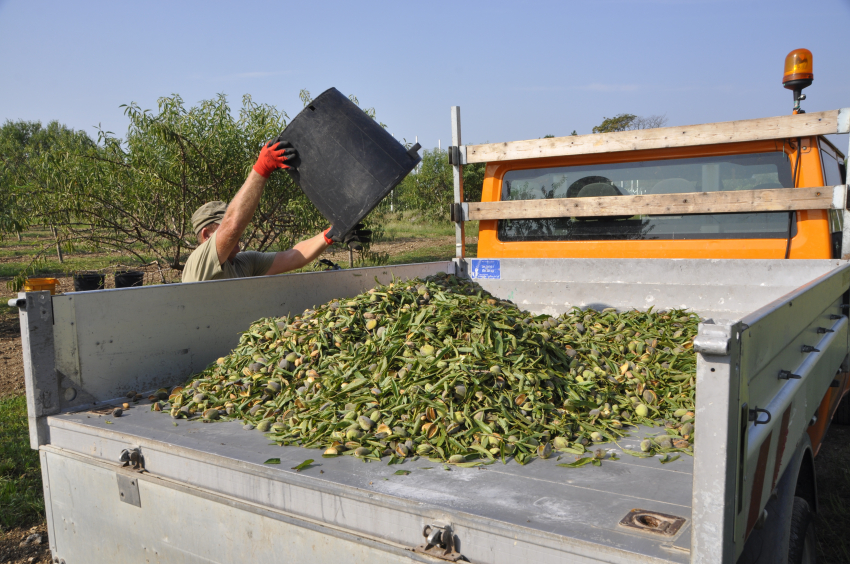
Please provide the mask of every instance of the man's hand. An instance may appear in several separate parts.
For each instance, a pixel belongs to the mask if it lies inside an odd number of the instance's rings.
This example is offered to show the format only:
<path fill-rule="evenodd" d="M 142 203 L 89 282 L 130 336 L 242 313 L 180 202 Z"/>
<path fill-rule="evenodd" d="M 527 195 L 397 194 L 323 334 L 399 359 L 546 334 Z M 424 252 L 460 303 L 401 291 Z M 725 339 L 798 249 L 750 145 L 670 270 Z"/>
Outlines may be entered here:
<path fill-rule="evenodd" d="M 358 251 L 362 249 L 363 245 L 371 242 L 371 237 L 372 231 L 364 228 L 364 224 L 358 223 L 350 232 L 341 237 L 341 241 L 336 241 L 337 237 L 331 238 L 328 237 L 328 232 L 333 228 L 329 228 L 323 232 L 323 234 L 326 244 L 331 245 L 335 242 L 340 242 L 352 249 Z"/>
<path fill-rule="evenodd" d="M 294 168 L 284 163 L 291 161 L 296 157 L 296 150 L 287 142 L 279 142 L 271 140 L 262 148 L 257 161 L 252 169 L 265 178 L 268 178 L 273 171 L 279 168 L 287 169 Z"/>

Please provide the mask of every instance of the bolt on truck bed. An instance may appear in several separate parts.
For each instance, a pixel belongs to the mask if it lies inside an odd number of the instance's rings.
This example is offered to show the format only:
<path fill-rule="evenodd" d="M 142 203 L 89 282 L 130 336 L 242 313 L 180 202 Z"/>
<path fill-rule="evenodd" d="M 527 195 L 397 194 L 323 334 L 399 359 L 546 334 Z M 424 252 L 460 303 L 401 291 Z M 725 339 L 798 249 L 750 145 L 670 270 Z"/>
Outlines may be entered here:
<path fill-rule="evenodd" d="M 197 562 L 278 561 L 357 562 L 438 561 L 412 549 L 424 543 L 423 527 L 452 527 L 456 552 L 472 562 L 734 562 L 787 465 L 806 443 L 808 424 L 848 353 L 847 319 L 841 306 L 850 283 L 850 265 L 840 260 L 506 259 L 485 264 L 456 261 L 65 294 L 34 292 L 19 295 L 32 446 L 40 448 L 51 550 L 67 562 Z M 697 341 L 697 406 L 695 456 L 664 465 L 624 455 L 599 467 L 559 468 L 555 459 L 449 470 L 423 459 L 402 466 L 410 475 L 394 475 L 399 467 L 344 458 L 322 459 L 318 450 L 271 445 L 260 433 L 243 430 L 239 424 L 174 420 L 139 403 L 117 419 L 91 411 L 121 400 L 128 390 L 143 392 L 181 383 L 235 346 L 240 332 L 257 318 L 295 313 L 332 299 L 350 297 L 380 282 L 426 276 L 438 272 L 491 276 L 476 279 L 486 290 L 531 312 L 557 314 L 572 307 L 687 308 L 703 316 Z M 685 520 L 671 536 L 652 531 L 652 518 L 636 529 L 619 524 L 634 508 Z M 142 474 L 118 462 L 123 450 L 139 449 L 145 470 Z M 319 462 L 300 472 L 290 469 L 310 457 Z M 634 449 L 645 428 L 620 443 Z M 801 376 L 797 379 L 778 379 L 780 369 Z M 280 465 L 263 464 L 270 458 L 280 458 Z M 818 351 L 802 352 L 805 344 Z"/>

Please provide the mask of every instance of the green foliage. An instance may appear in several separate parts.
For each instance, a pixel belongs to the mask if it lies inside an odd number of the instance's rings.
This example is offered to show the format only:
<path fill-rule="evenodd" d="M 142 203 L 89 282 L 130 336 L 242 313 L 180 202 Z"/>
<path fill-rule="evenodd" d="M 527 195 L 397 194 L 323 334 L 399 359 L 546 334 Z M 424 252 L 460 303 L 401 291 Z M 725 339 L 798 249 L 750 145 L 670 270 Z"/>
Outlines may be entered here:
<path fill-rule="evenodd" d="M 111 249 L 129 253 L 144 262 L 153 258 L 176 269 L 182 268 L 182 262 L 197 243 L 191 227 L 190 215 L 203 203 L 213 200 L 229 201 L 243 184 L 263 143 L 279 134 L 286 124 L 287 115 L 268 105 L 254 103 L 247 95 L 236 118 L 223 94 L 187 109 L 179 95 L 159 99 L 157 112 L 142 109 L 136 104 L 124 106 L 130 125 L 125 139 L 116 138 L 111 132 L 99 130 L 98 145 L 83 151 L 59 150 L 51 152 L 50 167 L 55 174 L 40 194 L 42 201 L 50 203 L 40 210 L 49 223 L 61 226 L 63 239 L 95 249 Z M 260 251 L 288 247 L 306 234 L 315 232 L 326 223 L 286 173 L 276 172 L 270 177 L 253 221 L 246 230 L 242 240 L 245 247 Z"/>
<path fill-rule="evenodd" d="M 36 523 L 44 518 L 44 505 L 40 466 L 38 452 L 30 449 L 29 440 L 25 396 L 0 399 L 0 530 L 6 530 L 17 527 L 26 527 Z"/>
<path fill-rule="evenodd" d="M 230 201 L 248 175 L 263 143 L 277 136 L 285 127 L 289 116 L 269 105 L 255 103 L 246 95 L 235 117 L 224 94 L 187 108 L 179 95 L 159 98 L 157 111 L 144 110 L 135 103 L 123 107 L 130 124 L 124 139 L 109 131 L 99 130 L 97 144 L 88 137 L 53 122 L 46 128 L 31 122 L 7 123 L 0 132 L 0 232 L 21 232 L 34 222 L 58 228 L 56 243 L 69 250 L 85 250 L 93 252 L 117 252 L 134 257 L 141 264 L 152 262 L 179 270 L 197 242 L 191 227 L 190 215 L 203 203 L 213 200 Z M 274 172 L 268 182 L 258 208 L 242 239 L 244 248 L 261 251 L 282 250 L 326 227 L 326 221 L 285 172 Z M 9 284 L 18 288 L 28 273 L 37 269 L 43 253 L 54 245 L 53 241 L 33 257 L 33 263 Z M 387 258 L 366 249 L 361 257 L 365 262 L 380 263 Z M 306 107 L 312 100 L 310 93 L 302 89 L 300 96 Z M 371 225 L 380 237 L 380 223 Z M 374 118 L 374 107 L 363 111 Z"/>
<path fill-rule="evenodd" d="M 448 152 L 436 149 L 423 151 L 421 164 L 405 178 L 392 195 L 393 210 L 405 213 L 415 212 L 430 221 L 448 219 L 450 214 L 450 205 L 454 200 L 453 174 L 452 167 L 448 161 Z M 463 166 L 464 201 L 480 201 L 485 169 L 484 163 Z M 390 198 L 387 198 L 381 207 L 385 210 L 389 208 Z"/>
<path fill-rule="evenodd" d="M 52 120 L 45 128 L 40 122 L 20 120 L 15 122 L 7 121 L 0 129 L 0 238 L 6 233 L 20 233 L 30 226 L 36 212 L 32 191 L 43 181 L 48 173 L 45 166 L 47 156 L 56 146 L 91 147 L 95 144 L 85 133 L 72 130 Z"/>
<path fill-rule="evenodd" d="M 604 133 L 631 130 L 648 129 L 662 127 L 668 122 L 666 115 L 636 116 L 638 115 L 623 113 L 625 114 L 619 114 L 612 118 L 605 118 L 601 124 L 593 128 L 593 133 Z M 574 130 L 573 135 L 576 135 Z"/>
<path fill-rule="evenodd" d="M 598 126 L 594 126 L 592 130 L 593 133 L 603 133 L 623 131 L 631 129 L 632 123 L 639 117 L 633 114 L 623 113 L 610 118 L 605 117 L 602 122 Z"/>

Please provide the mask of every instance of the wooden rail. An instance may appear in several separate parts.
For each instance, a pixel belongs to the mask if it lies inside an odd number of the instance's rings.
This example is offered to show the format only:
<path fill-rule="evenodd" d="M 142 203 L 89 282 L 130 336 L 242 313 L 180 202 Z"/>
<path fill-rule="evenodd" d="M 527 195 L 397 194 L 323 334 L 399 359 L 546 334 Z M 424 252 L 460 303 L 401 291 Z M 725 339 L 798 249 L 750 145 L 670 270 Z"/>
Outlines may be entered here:
<path fill-rule="evenodd" d="M 671 215 L 808 210 L 845 209 L 847 202 L 847 185 L 820 187 L 707 192 L 648 195 L 569 198 L 488 202 L 471 202 L 463 204 L 463 213 L 465 221 L 512 219 L 537 219 L 563 217 L 592 217 L 648 215 Z"/>
<path fill-rule="evenodd" d="M 850 132 L 850 107 L 837 110 L 746 120 L 618 132 L 465 146 L 465 159 L 461 156 L 464 164 L 524 159 L 679 147 L 801 137 Z"/>

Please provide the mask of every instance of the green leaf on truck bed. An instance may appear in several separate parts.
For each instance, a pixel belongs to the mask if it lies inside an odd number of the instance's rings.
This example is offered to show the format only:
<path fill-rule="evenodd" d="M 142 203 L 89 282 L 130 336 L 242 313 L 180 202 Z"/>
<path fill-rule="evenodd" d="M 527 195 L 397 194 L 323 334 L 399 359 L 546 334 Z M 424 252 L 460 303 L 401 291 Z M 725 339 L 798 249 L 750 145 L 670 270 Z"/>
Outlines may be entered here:
<path fill-rule="evenodd" d="M 270 458 L 263 463 L 266 464 L 280 464 L 280 462 L 281 462 L 279 458 Z"/>
<path fill-rule="evenodd" d="M 308 468 L 314 461 L 313 459 L 308 459 L 296 466 L 291 468 L 292 469 L 297 471 L 295 472 L 299 472 L 304 469 Z"/>
<path fill-rule="evenodd" d="M 582 457 L 571 463 L 563 463 L 556 465 L 560 467 L 577 468 L 583 466 L 596 460 L 594 457 Z"/>

